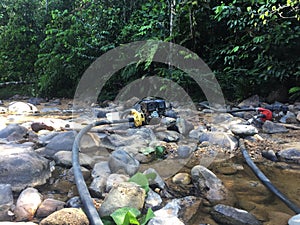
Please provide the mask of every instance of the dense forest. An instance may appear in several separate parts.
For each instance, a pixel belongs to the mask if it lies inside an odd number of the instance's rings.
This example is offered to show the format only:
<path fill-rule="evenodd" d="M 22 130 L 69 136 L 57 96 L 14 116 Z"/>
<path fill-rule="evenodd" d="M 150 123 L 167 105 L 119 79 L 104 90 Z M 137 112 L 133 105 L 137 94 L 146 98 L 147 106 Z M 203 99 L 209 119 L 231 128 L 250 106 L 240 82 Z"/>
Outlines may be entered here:
<path fill-rule="evenodd" d="M 59 97 L 72 97 L 77 84 L 83 73 L 93 61 L 106 52 L 123 44 L 143 40 L 160 40 L 175 43 L 185 47 L 198 54 L 213 71 L 217 78 L 227 99 L 236 100 L 255 94 L 266 96 L 272 91 L 277 90 L 299 92 L 300 70 L 300 0 L 294 0 L 182 0 L 1 0 L 0 5 L 0 83 L 12 81 L 22 81 L 30 84 L 17 89 L 26 89 L 28 94 L 36 96 Z M 113 76 L 106 85 L 104 98 L 113 98 L 117 91 L 130 82 L 142 76 L 148 76 L 155 75 L 171 79 L 186 89 L 193 97 L 198 98 L 194 81 L 186 78 L 184 73 L 176 68 L 160 65 L 138 64 L 140 65 L 130 65 Z"/>

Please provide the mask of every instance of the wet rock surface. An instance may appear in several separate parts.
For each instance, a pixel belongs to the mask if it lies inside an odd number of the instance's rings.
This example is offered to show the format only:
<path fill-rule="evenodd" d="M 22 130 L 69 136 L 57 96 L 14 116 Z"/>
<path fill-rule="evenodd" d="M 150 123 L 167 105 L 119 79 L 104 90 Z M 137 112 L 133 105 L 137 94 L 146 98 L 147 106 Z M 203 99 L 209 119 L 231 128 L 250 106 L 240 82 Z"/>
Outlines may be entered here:
<path fill-rule="evenodd" d="M 133 206 L 144 212 L 150 207 L 156 216 L 147 224 L 189 224 L 193 225 L 206 224 L 255 224 L 272 225 L 287 224 L 288 219 L 295 214 L 275 197 L 259 181 L 245 163 L 239 151 L 239 138 L 244 138 L 246 146 L 251 157 L 274 184 L 296 203 L 300 202 L 298 185 L 300 181 L 299 138 L 299 108 L 297 104 L 289 105 L 290 112 L 280 117 L 276 114 L 272 121 L 266 121 L 261 127 L 256 124 L 248 124 L 248 120 L 257 114 L 253 112 L 232 114 L 226 113 L 216 114 L 207 109 L 188 109 L 182 104 L 173 104 L 173 111 L 160 121 L 138 128 L 132 128 L 129 124 L 107 125 L 94 128 L 84 136 L 80 144 L 80 159 L 81 169 L 95 205 L 101 216 L 108 215 L 116 209 L 125 206 Z M 11 221 L 19 221 L 27 224 L 89 224 L 76 188 L 72 166 L 72 148 L 76 134 L 91 120 L 83 115 L 84 109 L 70 109 L 70 100 L 55 99 L 50 102 L 33 98 L 25 102 L 3 102 L 0 124 L 0 220 L 7 224 Z M 101 112 L 101 118 L 126 108 L 123 103 L 111 102 L 102 108 L 94 107 L 95 117 Z M 128 181 L 138 171 L 148 177 L 149 189 L 147 193 L 141 186 Z M 255 107 L 262 104 L 256 96 L 241 103 L 240 107 Z M 132 101 L 127 101 L 128 109 Z"/>

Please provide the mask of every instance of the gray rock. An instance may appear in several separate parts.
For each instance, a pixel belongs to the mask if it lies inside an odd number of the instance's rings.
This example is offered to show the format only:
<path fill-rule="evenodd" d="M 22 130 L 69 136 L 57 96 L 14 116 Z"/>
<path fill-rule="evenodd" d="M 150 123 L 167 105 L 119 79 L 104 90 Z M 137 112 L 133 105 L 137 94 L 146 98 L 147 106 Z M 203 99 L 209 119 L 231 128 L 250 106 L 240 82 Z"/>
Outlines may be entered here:
<path fill-rule="evenodd" d="M 29 98 L 27 102 L 33 105 L 40 105 L 40 104 L 45 102 L 45 99 L 38 97 L 32 97 L 30 98 Z"/>
<path fill-rule="evenodd" d="M 148 223 L 148 225 L 176 225 L 174 224 L 179 225 L 184 225 L 184 223 L 178 218 L 174 216 L 167 217 L 165 216 L 161 216 L 159 217 L 155 217 L 151 219 Z"/>
<path fill-rule="evenodd" d="M 202 134 L 202 133 L 207 131 L 206 127 L 202 126 L 197 127 L 199 128 L 190 131 L 189 136 L 190 138 L 194 139 L 199 140 L 199 139 Z"/>
<path fill-rule="evenodd" d="M 29 186 L 33 186 L 45 184 L 47 180 L 51 175 L 50 166 L 48 160 L 42 157 L 35 152 L 31 150 L 30 151 L 31 147 L 22 147 L 22 145 L 10 145 L 3 147 L 0 144 L 0 172 L 1 170 L 0 183 L 11 184 L 13 191 L 19 191 Z"/>
<path fill-rule="evenodd" d="M 278 159 L 274 151 L 272 150 L 263 150 L 262 152 L 262 156 L 267 159 L 272 160 L 270 161 L 277 162 L 278 160 Z"/>
<path fill-rule="evenodd" d="M 89 179 L 91 175 L 90 170 L 86 168 L 81 166 L 80 168 L 83 176 L 85 180 L 88 180 Z M 75 183 L 75 179 L 73 167 L 71 167 L 68 171 L 66 179 L 67 177 L 68 181 Z"/>
<path fill-rule="evenodd" d="M 300 214 L 298 214 L 292 217 L 288 220 L 288 225 L 299 225 L 300 221 Z"/>
<path fill-rule="evenodd" d="M 191 175 L 193 183 L 194 183 L 202 195 L 203 193 L 207 199 L 211 202 L 215 202 L 220 201 L 226 199 L 227 195 L 228 195 L 228 191 L 221 181 L 213 172 L 209 170 L 205 167 L 200 165 L 196 165 L 198 166 L 193 167 L 191 171 Z"/>
<path fill-rule="evenodd" d="M 296 118 L 299 123 L 300 121 L 300 113 L 299 111 Z"/>
<path fill-rule="evenodd" d="M 203 133 L 200 137 L 200 143 L 206 141 L 213 145 L 217 145 L 223 148 L 227 148 L 228 149 L 233 150 L 237 149 L 238 145 L 238 140 L 231 134 L 226 133 L 222 132 L 205 132 L 207 133 Z"/>
<path fill-rule="evenodd" d="M 14 201 L 13 197 L 12 188 L 10 184 L 0 184 L 0 221 L 8 221 L 12 219 L 10 215 L 8 214 L 10 209 L 13 205 Z"/>
<path fill-rule="evenodd" d="M 14 210 L 15 218 L 16 216 L 16 221 L 28 221 L 32 220 L 39 206 L 42 202 L 42 195 L 34 188 L 25 188 L 27 189 L 23 190 L 17 200 L 16 206 Z"/>
<path fill-rule="evenodd" d="M 39 224 L 40 225 L 46 225 L 63 224 L 82 225 L 88 225 L 90 224 L 88 219 L 82 209 L 74 208 L 65 208 L 63 209 L 62 209 L 53 213 L 47 217 L 42 220 Z"/>
<path fill-rule="evenodd" d="M 60 151 L 56 153 L 55 154 L 53 158 L 55 160 L 56 164 L 61 166 L 70 167 L 72 166 L 72 152 L 70 151 Z M 94 162 L 94 160 L 89 156 L 83 153 L 79 153 L 79 162 L 81 166 L 88 168 L 93 168 Z"/>
<path fill-rule="evenodd" d="M 49 143 L 48 143 L 44 152 L 45 155 L 50 158 L 54 156 L 54 154 L 60 151 L 72 151 L 73 143 L 75 139 L 76 133 L 77 132 L 71 131 L 67 131 L 69 132 L 64 132 L 60 133 L 51 139 Z"/>
<path fill-rule="evenodd" d="M 20 137 L 16 139 L 21 139 L 26 135 L 28 130 L 24 127 L 17 124 L 10 124 L 5 128 L 1 130 L 0 131 L 0 138 L 13 138 L 13 136 L 18 137 Z"/>
<path fill-rule="evenodd" d="M 277 123 L 274 123 L 270 121 L 265 121 L 265 122 L 262 127 L 263 131 L 266 133 L 272 134 L 277 133 L 287 133 L 288 131 L 288 129 L 282 125 Z"/>
<path fill-rule="evenodd" d="M 90 191 L 92 197 L 98 198 L 102 198 L 104 192 L 105 194 L 106 190 L 107 177 L 95 177 L 91 183 L 89 187 L 89 191 Z"/>
<path fill-rule="evenodd" d="M 85 151 L 89 151 L 90 147 L 91 148 L 99 147 L 100 145 L 100 139 L 98 135 L 94 133 L 88 133 L 84 135 L 83 135 L 80 142 L 80 147 L 82 152 Z"/>
<path fill-rule="evenodd" d="M 284 161 L 284 162 L 300 164 L 300 149 L 298 148 L 290 148 L 282 150 L 278 152 L 277 151 L 277 156 L 279 160 L 280 161 Z"/>
<path fill-rule="evenodd" d="M 233 118 L 233 116 L 231 114 L 227 113 L 219 113 L 221 114 L 216 114 L 213 118 L 212 123 L 215 124 L 219 124 L 224 122 Z"/>
<path fill-rule="evenodd" d="M 213 211 L 211 213 L 214 219 L 218 222 L 228 225 L 239 225 L 243 224 L 248 225 L 262 225 L 262 223 L 256 219 L 253 215 L 244 210 L 238 209 L 230 206 L 219 204 L 213 207 Z"/>
<path fill-rule="evenodd" d="M 127 130 L 127 135 L 130 136 L 134 136 L 135 138 L 139 138 L 148 142 L 150 142 L 156 139 L 155 135 L 152 129 L 146 127 L 142 127 L 138 129 L 132 129 L 132 128 Z"/>
<path fill-rule="evenodd" d="M 289 111 L 284 116 L 280 118 L 279 122 L 284 123 L 290 124 L 297 123 L 297 118 L 295 114 L 293 112 Z"/>
<path fill-rule="evenodd" d="M 191 178 L 190 174 L 186 173 L 178 173 L 172 178 L 172 182 L 176 184 L 187 185 L 191 183 Z"/>
<path fill-rule="evenodd" d="M 33 105 L 29 103 L 19 102 L 11 102 L 8 107 L 8 111 L 11 113 L 20 114 L 37 113 L 38 111 L 38 109 Z"/>
<path fill-rule="evenodd" d="M 179 158 L 186 158 L 190 157 L 193 151 L 193 150 L 190 146 L 186 145 L 182 145 L 177 148 L 177 153 Z"/>
<path fill-rule="evenodd" d="M 156 135 L 156 136 L 159 140 L 167 142 L 178 142 L 180 140 L 181 136 L 181 134 L 179 134 L 179 133 L 175 131 L 168 130 L 166 131 L 157 132 Z"/>
<path fill-rule="evenodd" d="M 147 197 L 145 201 L 145 208 L 150 208 L 152 209 L 160 206 L 162 202 L 162 199 L 159 194 L 155 192 L 150 188 L 147 194 Z"/>
<path fill-rule="evenodd" d="M 143 189 L 138 185 L 134 183 L 126 182 L 119 184 L 111 189 L 111 190 L 107 196 L 99 209 L 99 213 L 101 217 L 110 215 L 111 213 L 120 208 L 125 207 L 133 207 L 139 209 L 139 210 L 143 208 L 144 203 L 146 194 L 144 189 Z"/>
<path fill-rule="evenodd" d="M 96 163 L 93 168 L 92 172 L 92 176 L 93 178 L 100 177 L 108 177 L 111 173 L 111 171 L 109 167 L 108 162 L 98 162 L 100 163 Z"/>
<path fill-rule="evenodd" d="M 178 118 L 176 121 L 176 125 L 178 129 L 179 133 L 185 136 L 187 136 L 188 135 L 190 131 L 194 129 L 194 125 L 190 122 L 182 118 Z"/>
<path fill-rule="evenodd" d="M 155 169 L 151 168 L 148 169 L 143 172 L 143 174 L 155 174 L 155 178 L 154 179 L 150 179 L 149 181 L 149 185 L 152 186 L 157 187 L 161 189 L 163 189 L 167 186 L 166 185 L 164 181 Z"/>
<path fill-rule="evenodd" d="M 112 172 L 112 173 L 116 173 L 117 171 L 122 170 L 127 174 L 131 176 L 135 174 L 138 170 L 140 165 L 138 161 L 132 156 L 127 152 L 122 149 L 118 149 L 114 151 L 113 151 L 109 159 L 108 164 L 109 162 L 109 167 Z"/>
<path fill-rule="evenodd" d="M 61 110 L 59 108 L 53 107 L 45 107 L 47 108 L 42 108 L 40 111 L 40 112 L 45 114 L 50 113 L 61 113 Z"/>
<path fill-rule="evenodd" d="M 230 126 L 230 129 L 232 133 L 238 136 L 243 137 L 248 136 L 252 136 L 258 133 L 258 131 L 254 126 L 250 125 L 237 124 L 235 125 Z"/>
<path fill-rule="evenodd" d="M 238 105 L 239 108 L 248 107 L 252 106 L 253 107 L 258 107 L 260 103 L 260 100 L 258 95 L 253 95 L 255 96 L 252 96 L 244 100 L 240 103 Z"/>
<path fill-rule="evenodd" d="M 48 216 L 56 211 L 57 211 L 64 208 L 65 204 L 65 202 L 53 199 L 48 198 L 44 200 L 38 208 L 36 213 L 36 217 L 40 218 L 44 218 Z"/>
<path fill-rule="evenodd" d="M 116 186 L 121 183 L 125 182 L 129 180 L 129 176 L 121 174 L 111 174 L 107 177 L 106 186 L 106 192 L 108 192 L 115 186 Z"/>

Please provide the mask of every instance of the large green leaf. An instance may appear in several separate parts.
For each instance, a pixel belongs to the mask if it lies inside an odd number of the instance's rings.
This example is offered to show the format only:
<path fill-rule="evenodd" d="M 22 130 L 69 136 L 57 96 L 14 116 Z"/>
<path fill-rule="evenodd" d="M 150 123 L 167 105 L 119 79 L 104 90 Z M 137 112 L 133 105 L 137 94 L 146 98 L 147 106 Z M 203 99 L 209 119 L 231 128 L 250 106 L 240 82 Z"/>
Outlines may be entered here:
<path fill-rule="evenodd" d="M 139 210 L 135 208 L 131 207 L 125 207 L 118 209 L 115 211 L 110 215 L 113 219 L 116 224 L 119 225 L 127 225 L 134 224 L 138 225 L 140 224 L 137 218 L 141 214 Z"/>

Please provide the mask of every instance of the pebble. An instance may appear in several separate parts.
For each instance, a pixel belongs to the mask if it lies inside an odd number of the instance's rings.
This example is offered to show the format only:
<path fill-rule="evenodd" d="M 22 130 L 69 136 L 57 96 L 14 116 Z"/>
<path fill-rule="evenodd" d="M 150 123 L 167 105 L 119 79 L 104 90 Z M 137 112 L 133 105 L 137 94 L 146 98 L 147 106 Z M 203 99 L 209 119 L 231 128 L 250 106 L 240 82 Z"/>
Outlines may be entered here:
<path fill-rule="evenodd" d="M 172 179 L 172 182 L 176 184 L 180 184 L 187 185 L 191 183 L 191 178 L 190 174 L 186 173 L 180 173 L 176 174 Z"/>
<path fill-rule="evenodd" d="M 82 225 L 88 225 L 90 224 L 88 219 L 82 209 L 74 208 L 64 208 L 53 213 L 47 217 L 42 220 L 39 225 L 46 225 L 63 224 Z"/>
<path fill-rule="evenodd" d="M 14 208 L 14 212 L 16 219 L 16 221 L 28 221 L 32 220 L 39 206 L 42 202 L 42 196 L 38 191 L 37 189 L 33 188 L 25 188 L 27 189 L 23 190 L 17 200 L 15 210 Z"/>

